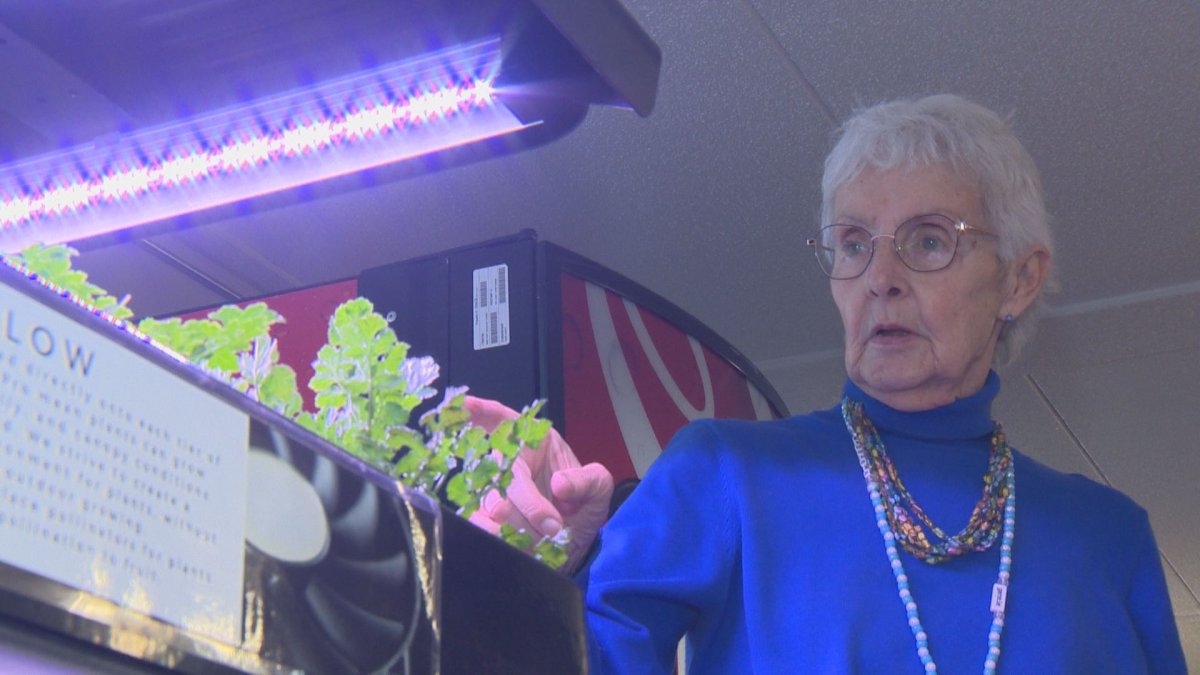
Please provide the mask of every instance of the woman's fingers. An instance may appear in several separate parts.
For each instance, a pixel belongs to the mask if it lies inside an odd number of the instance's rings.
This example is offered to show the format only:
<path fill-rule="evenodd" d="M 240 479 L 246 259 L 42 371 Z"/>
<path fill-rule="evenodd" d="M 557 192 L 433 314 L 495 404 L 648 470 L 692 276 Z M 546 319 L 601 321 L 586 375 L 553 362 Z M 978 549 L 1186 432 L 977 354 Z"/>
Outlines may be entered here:
<path fill-rule="evenodd" d="M 566 525 L 571 529 L 568 569 L 573 569 L 583 557 L 607 518 L 613 487 L 612 474 L 597 462 L 582 467 L 570 447 L 553 428 L 539 450 L 524 448 L 512 465 L 513 479 L 502 499 L 495 490 L 485 496 L 479 509 L 470 520 L 492 534 L 499 534 L 502 523 L 523 530 L 536 539 L 557 535 Z M 491 433 L 504 421 L 518 418 L 519 413 L 497 401 L 467 396 L 464 403 L 472 423 Z"/>
<path fill-rule="evenodd" d="M 486 511 L 481 508 L 473 513 L 468 519 L 473 524 L 494 536 L 500 536 L 501 524 L 492 518 Z"/>
<path fill-rule="evenodd" d="M 606 516 L 613 490 L 613 476 L 602 464 L 592 463 L 585 466 L 561 469 L 552 474 L 550 486 L 555 500 L 562 515 L 568 517 L 584 511 L 591 512 L 599 511 L 601 517 Z"/>
<path fill-rule="evenodd" d="M 488 433 L 492 433 L 500 423 L 507 420 L 515 419 L 520 415 L 516 411 L 495 400 L 478 398 L 469 395 L 464 398 L 464 407 L 469 414 L 472 423 L 485 429 Z"/>
<path fill-rule="evenodd" d="M 535 536 L 553 536 L 563 528 L 563 517 L 556 507 L 544 496 L 531 475 L 529 466 L 519 457 L 513 464 L 513 479 L 507 490 L 507 499 L 503 499 L 494 491 L 484 498 L 483 507 L 492 519 L 523 529 Z"/>

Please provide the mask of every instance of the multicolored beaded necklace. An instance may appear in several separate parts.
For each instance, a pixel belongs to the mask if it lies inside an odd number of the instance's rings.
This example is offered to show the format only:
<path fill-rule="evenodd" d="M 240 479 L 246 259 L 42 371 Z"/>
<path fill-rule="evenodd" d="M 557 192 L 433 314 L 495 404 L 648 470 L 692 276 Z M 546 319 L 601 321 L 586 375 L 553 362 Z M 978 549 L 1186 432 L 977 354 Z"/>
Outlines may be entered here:
<path fill-rule="evenodd" d="M 937 564 L 967 552 L 988 550 L 999 534 L 1001 540 L 1000 561 L 997 581 L 994 585 L 991 600 L 993 619 L 988 635 L 988 648 L 983 668 L 985 675 L 994 675 L 1000 655 L 1000 640 L 1004 625 L 1004 615 L 1011 570 L 1016 500 L 1012 454 L 999 423 L 993 430 L 988 470 L 984 478 L 984 491 L 966 527 L 956 535 L 948 536 L 934 524 L 912 498 L 900 479 L 873 424 L 866 416 L 861 403 L 844 397 L 842 404 L 843 417 L 854 444 L 889 560 L 917 647 L 917 653 L 927 673 L 937 673 L 937 667 L 929 649 L 928 641 L 896 544 L 928 564 Z M 936 538 L 936 543 L 931 543 L 920 524 L 925 525 Z"/>

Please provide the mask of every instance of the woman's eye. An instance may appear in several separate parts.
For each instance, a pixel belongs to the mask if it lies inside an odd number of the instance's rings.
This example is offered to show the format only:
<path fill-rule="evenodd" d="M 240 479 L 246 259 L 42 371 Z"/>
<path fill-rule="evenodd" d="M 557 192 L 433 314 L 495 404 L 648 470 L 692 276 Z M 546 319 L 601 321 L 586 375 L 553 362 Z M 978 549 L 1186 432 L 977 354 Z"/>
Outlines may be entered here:
<path fill-rule="evenodd" d="M 844 256 L 856 256 L 861 254 L 868 249 L 866 241 L 854 239 L 856 240 L 846 240 L 841 243 L 840 249 Z"/>
<path fill-rule="evenodd" d="M 925 251 L 937 251 L 942 249 L 946 246 L 944 241 L 935 236 L 925 236 L 919 240 L 918 244 L 921 249 Z"/>
<path fill-rule="evenodd" d="M 952 239 L 950 233 L 942 227 L 935 224 L 922 224 L 915 227 L 903 240 L 905 247 L 919 253 L 935 253 L 947 250 L 952 247 Z"/>

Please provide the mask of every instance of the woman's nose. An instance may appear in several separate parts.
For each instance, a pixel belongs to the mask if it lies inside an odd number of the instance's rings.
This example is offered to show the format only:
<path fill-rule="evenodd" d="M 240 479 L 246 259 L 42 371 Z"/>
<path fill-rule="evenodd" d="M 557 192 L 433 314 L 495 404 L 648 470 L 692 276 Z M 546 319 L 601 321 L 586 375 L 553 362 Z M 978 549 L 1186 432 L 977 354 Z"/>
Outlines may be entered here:
<path fill-rule="evenodd" d="M 895 238 L 889 235 L 878 235 L 872 239 L 874 250 L 865 274 L 870 292 L 875 295 L 882 295 L 894 296 L 903 293 L 907 286 L 907 269 L 895 248 Z"/>

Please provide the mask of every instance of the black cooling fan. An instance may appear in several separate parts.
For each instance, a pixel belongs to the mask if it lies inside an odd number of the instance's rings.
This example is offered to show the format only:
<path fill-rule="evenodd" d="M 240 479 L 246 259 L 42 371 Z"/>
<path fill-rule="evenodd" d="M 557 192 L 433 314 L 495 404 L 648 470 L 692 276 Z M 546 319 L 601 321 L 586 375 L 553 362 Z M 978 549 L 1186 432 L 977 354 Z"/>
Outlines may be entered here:
<path fill-rule="evenodd" d="M 407 515 L 399 498 L 323 456 L 291 443 L 281 434 L 264 428 L 253 434 L 248 492 L 247 542 L 273 562 L 263 577 L 267 632 L 279 634 L 283 663 L 317 673 L 410 672 L 416 665 L 408 651 L 422 616 L 422 594 Z M 428 658 L 415 657 L 422 665 Z"/>

